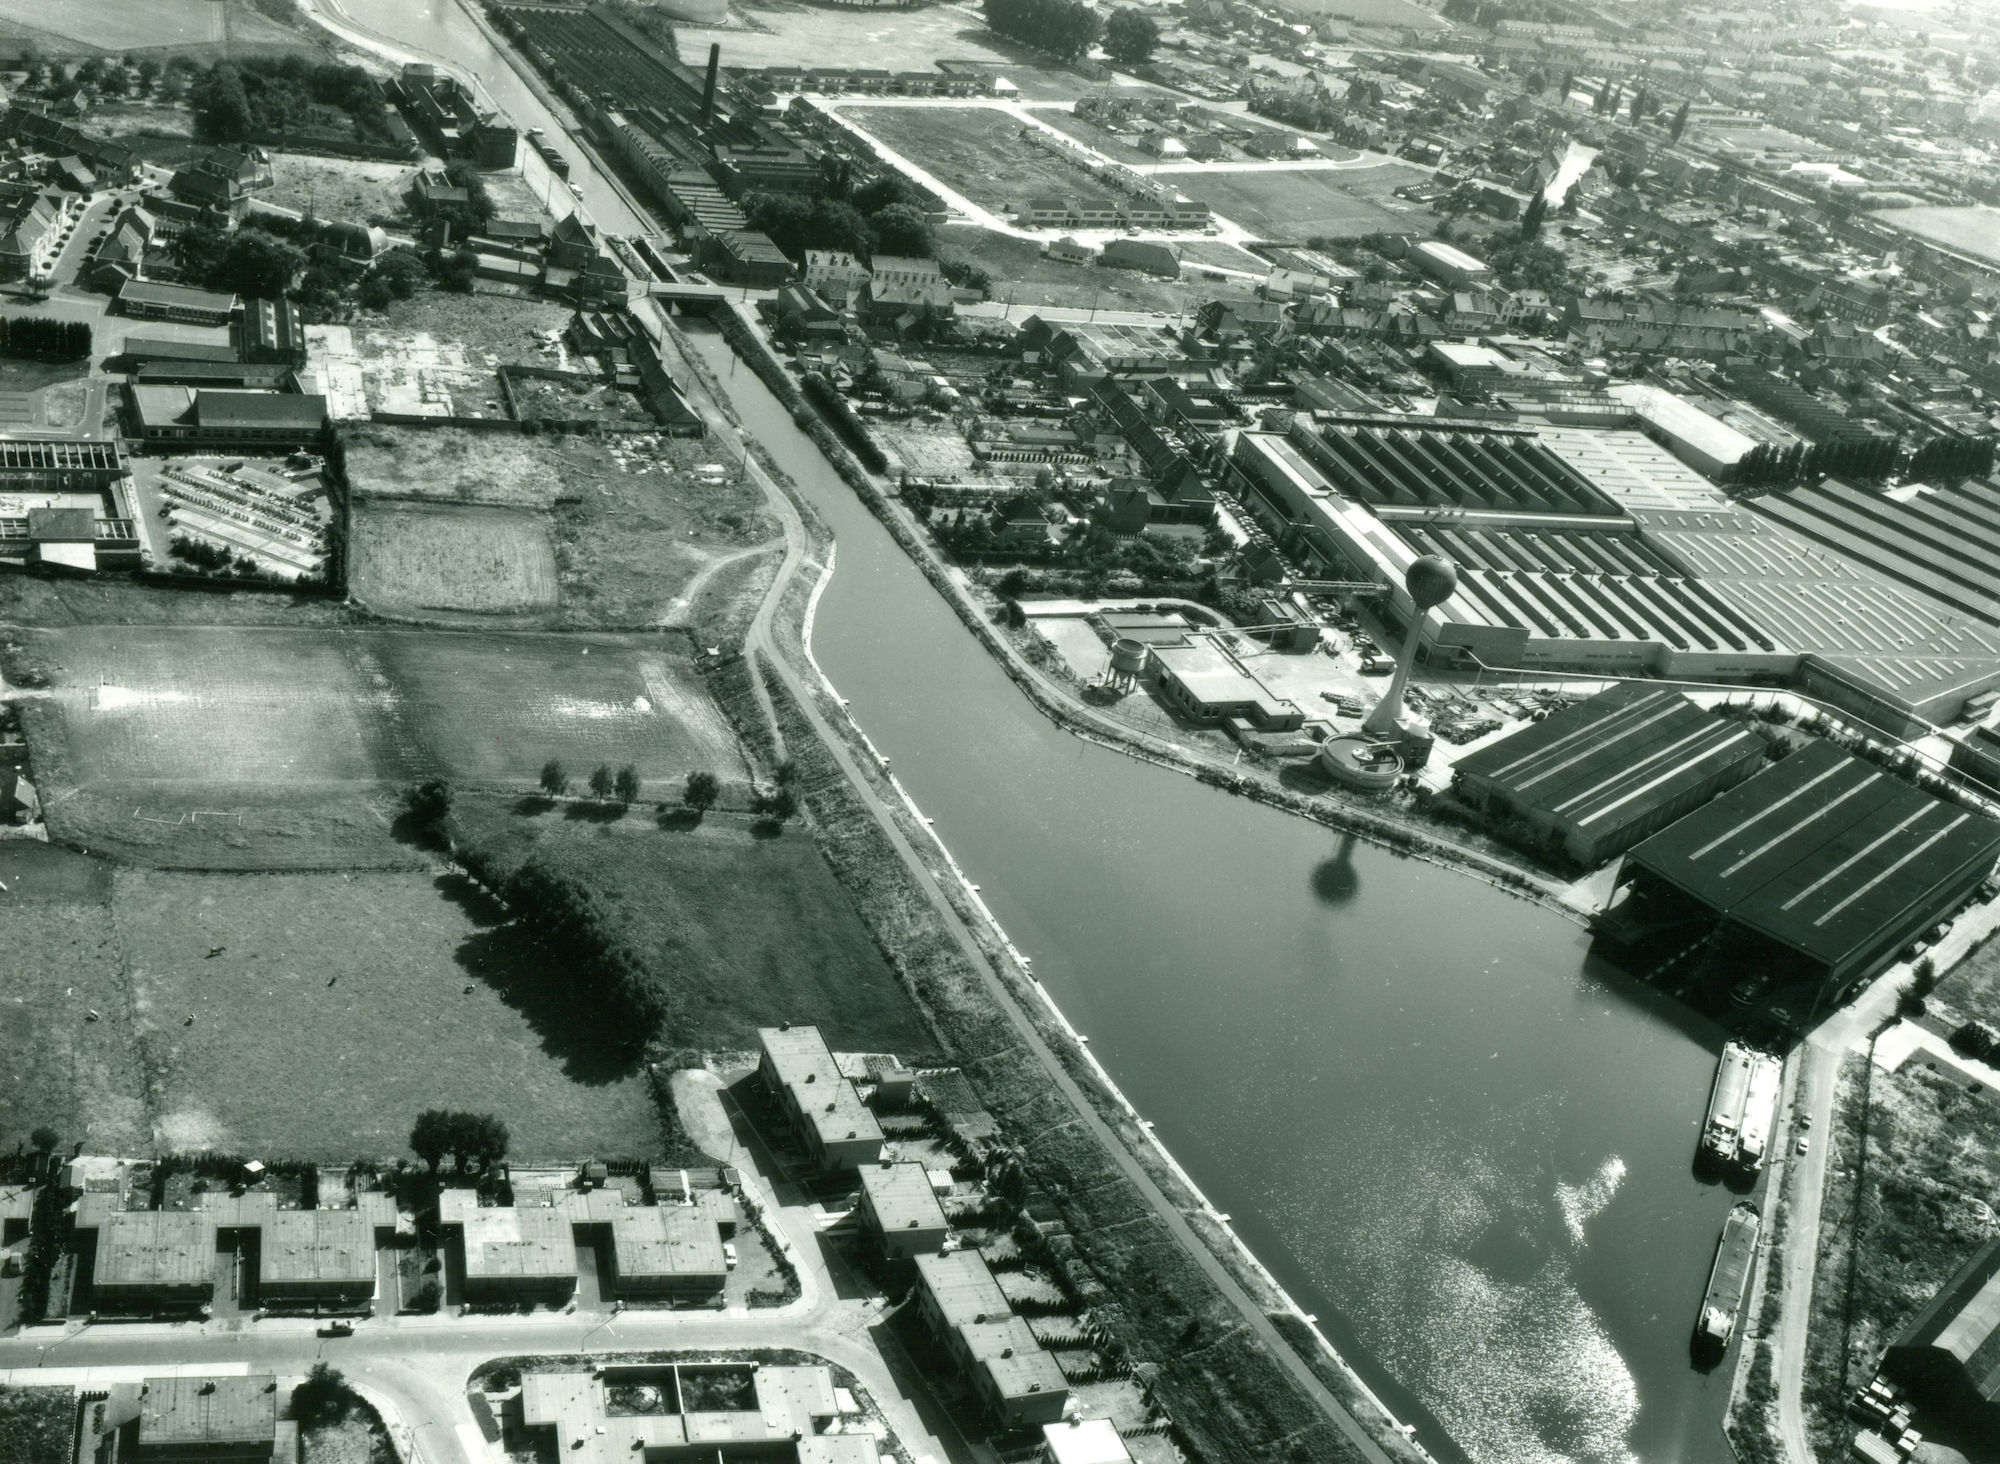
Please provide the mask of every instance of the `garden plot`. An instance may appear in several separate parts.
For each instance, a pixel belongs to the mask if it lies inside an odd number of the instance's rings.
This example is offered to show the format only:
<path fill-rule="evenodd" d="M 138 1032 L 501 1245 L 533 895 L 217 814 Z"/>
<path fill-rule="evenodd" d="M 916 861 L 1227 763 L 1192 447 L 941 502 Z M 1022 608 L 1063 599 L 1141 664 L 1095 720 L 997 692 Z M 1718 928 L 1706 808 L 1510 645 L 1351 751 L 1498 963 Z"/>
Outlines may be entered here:
<path fill-rule="evenodd" d="M 392 613 L 423 611 L 516 612 L 554 608 L 558 598 L 553 530 L 547 516 L 524 510 L 363 500 L 353 508 L 349 545 L 349 587 L 355 598 L 370 607 Z"/>

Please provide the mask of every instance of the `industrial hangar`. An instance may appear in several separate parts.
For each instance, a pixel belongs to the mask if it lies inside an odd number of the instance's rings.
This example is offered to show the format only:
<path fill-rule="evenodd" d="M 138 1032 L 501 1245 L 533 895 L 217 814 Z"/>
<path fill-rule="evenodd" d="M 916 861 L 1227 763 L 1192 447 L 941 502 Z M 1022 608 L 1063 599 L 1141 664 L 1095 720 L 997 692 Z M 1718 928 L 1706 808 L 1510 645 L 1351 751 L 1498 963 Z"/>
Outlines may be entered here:
<path fill-rule="evenodd" d="M 1813 741 L 1632 848 L 1619 872 L 1619 891 L 1598 922 L 1600 933 L 1626 944 L 1669 936 L 1679 945 L 1730 946 L 1730 960 L 1717 964 L 1768 986 L 1812 980 L 1828 995 L 1845 992 L 1892 961 L 1907 945 L 1957 910 L 1992 872 L 2000 850 L 2000 823 L 1922 791 L 1900 776 L 1824 741 Z"/>
<path fill-rule="evenodd" d="M 1742 723 L 1723 720 L 1678 692 L 1624 683 L 1460 758 L 1453 766 L 1455 792 L 1500 827 L 1526 831 L 1526 841 L 1591 868 L 1668 826 L 1722 792 L 1750 778 L 1764 764 L 1768 743 Z"/>
<path fill-rule="evenodd" d="M 1791 682 L 1884 730 L 1899 734 L 1957 718 L 1968 699 L 2000 685 L 2000 620 L 1970 618 L 1960 600 L 1940 596 L 1938 577 L 1803 530 L 1776 505 L 1759 512 L 1740 506 L 1640 429 L 1632 407 L 1611 401 L 1550 405 L 1547 418 L 1507 421 L 1323 411 L 1296 414 L 1287 433 L 1240 433 L 1231 458 L 1231 481 L 1248 507 L 1311 573 L 1331 579 L 1370 579 L 1392 586 L 1384 606 L 1400 628 L 1414 619 L 1400 584 L 1412 560 L 1438 554 L 1459 566 L 1457 592 L 1417 622 L 1425 656 L 1454 664 L 1722 682 Z M 1888 541 L 1879 527 L 1857 537 Z"/>

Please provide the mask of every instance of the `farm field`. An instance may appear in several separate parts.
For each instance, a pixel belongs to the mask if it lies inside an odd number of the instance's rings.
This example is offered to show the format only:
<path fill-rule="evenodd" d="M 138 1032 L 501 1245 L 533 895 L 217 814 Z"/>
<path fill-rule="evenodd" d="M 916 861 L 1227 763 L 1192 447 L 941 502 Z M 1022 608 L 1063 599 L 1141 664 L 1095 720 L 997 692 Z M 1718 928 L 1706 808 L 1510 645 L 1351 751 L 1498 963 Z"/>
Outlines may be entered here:
<path fill-rule="evenodd" d="M 504 913 L 460 878 L 432 873 L 290 875 L 121 871 L 113 906 L 119 943 L 131 954 L 132 1006 L 158 1110 L 155 1121 L 160 1147 L 332 1158 L 400 1155 L 415 1114 L 434 1105 L 495 1114 L 508 1125 L 517 1158 L 558 1158 L 586 1152 L 646 1156 L 659 1151 L 661 1133 L 647 1078 L 631 1056 L 607 1056 L 600 1035 L 576 1027 L 564 991 L 566 972 L 504 925 Z"/>
<path fill-rule="evenodd" d="M 434 772 L 462 779 L 530 784 L 547 758 L 635 763 L 650 775 L 706 767 L 733 777 L 742 767 L 733 737 L 690 667 L 689 653 L 678 637 L 643 639 L 367 630 L 336 631 L 83 628 L 37 633 L 33 643 L 51 669 L 54 714 L 30 717 L 31 744 L 49 796 L 66 786 L 169 800 L 221 816 L 246 805 L 361 799 Z"/>
<path fill-rule="evenodd" d="M 522 510 L 364 500 L 353 508 L 349 547 L 349 587 L 353 597 L 372 608 L 392 613 L 433 611 L 512 612 L 553 608 L 558 603 L 553 528 L 547 516 Z"/>
<path fill-rule="evenodd" d="M 1960 207 L 1921 207 L 1879 211 L 1871 216 L 1890 226 L 1950 248 L 1960 250 L 2000 264 L 2000 209 L 1988 206 Z"/>
<path fill-rule="evenodd" d="M 756 487 L 736 474 L 700 471 L 718 465 L 718 450 L 703 440 L 644 435 L 604 436 L 538 435 L 374 426 L 358 426 L 349 437 L 349 475 L 359 500 L 374 496 L 554 512 L 559 602 L 552 623 L 572 628 L 657 626 L 674 609 L 687 586 L 718 554 L 767 542 L 779 532 Z"/>
<path fill-rule="evenodd" d="M 1005 110 L 988 107 L 872 107 L 847 103 L 839 111 L 848 120 L 971 201 L 1004 216 L 1025 197 L 1107 191 L 1086 173 L 1019 136 L 1025 124 Z"/>
<path fill-rule="evenodd" d="M 0 0 L 0 29 L 54 37 L 81 51 L 184 51 L 208 55 L 321 50 L 302 30 L 282 23 L 242 0 Z"/>
<path fill-rule="evenodd" d="M 87 868 L 82 875 L 34 867 L 62 861 L 66 852 L 29 841 L 8 841 L 21 847 L 0 863 L 10 893 L 0 894 L 0 924 L 6 931 L 7 998 L 0 1002 L 0 1040 L 9 1056 L 0 1067 L 0 1135 L 12 1144 L 43 1123 L 57 1131 L 64 1145 L 80 1141 L 100 1152 L 129 1152 L 150 1142 L 141 1067 L 124 982 L 119 946 L 108 915 L 109 869 L 74 854 L 67 858 Z"/>
<path fill-rule="evenodd" d="M 695 828 L 637 813 L 608 822 L 523 812 L 492 799 L 462 799 L 455 818 L 464 843 L 489 853 L 503 870 L 533 856 L 576 874 L 628 914 L 652 972 L 666 983 L 670 1043 L 689 1047 L 747 1050 L 755 1046 L 754 1028 L 786 1021 L 818 1023 L 835 1049 L 928 1053 L 934 1043 L 843 889 L 806 833 L 789 827 L 777 837 L 758 837 L 739 816 L 711 813 Z"/>
<path fill-rule="evenodd" d="M 1365 194 L 1382 191 L 1381 181 L 1368 175 L 1401 169 L 1367 169 L 1348 172 L 1323 169 L 1203 171 L 1198 180 L 1199 193 L 1215 213 L 1266 239 L 1300 241 L 1314 236 L 1351 237 L 1411 226 L 1408 219 L 1370 200 Z M 1408 178 L 1398 177 L 1389 187 L 1398 186 Z"/>

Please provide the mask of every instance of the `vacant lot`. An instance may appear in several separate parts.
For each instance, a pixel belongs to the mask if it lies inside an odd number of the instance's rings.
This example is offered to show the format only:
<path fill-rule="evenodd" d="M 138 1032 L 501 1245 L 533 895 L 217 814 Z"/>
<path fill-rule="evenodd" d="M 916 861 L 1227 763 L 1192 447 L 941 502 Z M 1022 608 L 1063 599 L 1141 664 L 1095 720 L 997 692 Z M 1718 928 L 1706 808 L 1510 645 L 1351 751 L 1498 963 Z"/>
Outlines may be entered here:
<path fill-rule="evenodd" d="M 1959 249 L 1990 261 L 2000 262 L 2000 209 L 1986 206 L 1921 207 L 1883 211 L 1874 215 L 1879 221 L 1950 248 Z"/>
<path fill-rule="evenodd" d="M 1203 282 L 1197 290 L 1173 281 L 1162 281 L 1135 271 L 1063 263 L 1043 257 L 1041 243 L 985 229 L 953 225 L 938 232 L 938 250 L 943 257 L 967 260 L 987 270 L 993 278 L 992 298 L 1024 307 L 1051 305 L 1176 313 L 1196 300 L 1249 298 L 1249 282 L 1237 281 L 1227 285 Z"/>
<path fill-rule="evenodd" d="M 974 203 L 1000 214 L 1010 214 L 1023 199 L 1039 195 L 1068 195 L 1081 191 L 1106 192 L 1085 172 L 1020 136 L 1025 124 L 1004 110 L 987 107 L 870 107 L 853 103 L 840 109 L 845 118 Z"/>
<path fill-rule="evenodd" d="M 463 800 L 457 817 L 466 841 L 493 852 L 504 869 L 533 855 L 579 874 L 628 915 L 672 1014 L 667 1040 L 696 1048 L 746 1049 L 754 1046 L 754 1028 L 787 1020 L 818 1023 L 835 1049 L 929 1052 L 934 1044 L 854 908 L 809 837 L 793 828 L 774 838 L 758 837 L 736 816 L 712 814 L 694 829 L 636 814 L 609 823 L 519 812 L 490 800 Z"/>
<path fill-rule="evenodd" d="M 1871 1375 L 1888 1343 L 1953 1272 L 1996 1232 L 1993 1177 L 2000 1169 L 2000 1102 L 1991 1091 L 1973 1092 L 1951 1072 L 1937 1071 L 1921 1050 L 1890 1074 L 1856 1056 L 1843 1065 L 1832 1133 L 1831 1175 L 1822 1208 L 1821 1261 L 1814 1288 L 1805 1396 L 1817 1446 L 1832 1458 L 1853 1434 L 1839 1387 L 1843 1356 L 1850 1389 Z"/>
<path fill-rule="evenodd" d="M 421 631 L 184 630 L 80 628 L 40 634 L 35 640 L 52 664 L 68 780 L 86 788 L 227 791 L 236 803 L 367 793 L 436 772 L 468 781 L 530 784 L 546 758 L 636 763 L 648 774 L 708 767 L 728 777 L 742 767 L 733 737 L 693 672 L 681 638 L 467 634 Z"/>
<path fill-rule="evenodd" d="M 578 627 L 631 628 L 661 624 L 674 609 L 693 578 L 722 553 L 767 542 L 779 532 L 756 487 L 737 474 L 709 471 L 717 462 L 718 450 L 704 441 L 646 434 L 612 437 L 469 432 L 461 429 L 361 427 L 350 436 L 349 471 L 357 494 L 554 511 L 559 606 L 549 623 Z"/>
<path fill-rule="evenodd" d="M 1044 107 L 1035 109 L 1034 114 L 1038 120 L 1058 130 L 1111 159 L 1139 166 L 1154 164 L 1160 161 L 1157 156 L 1147 153 L 1136 145 L 1137 133 L 1119 135 L 1067 109 Z"/>
<path fill-rule="evenodd" d="M 402 195 L 412 173 L 412 165 L 278 152 L 271 155 L 273 185 L 259 192 L 258 197 L 273 204 L 305 211 L 320 219 L 371 224 L 379 219 L 406 220 L 409 212 Z"/>
<path fill-rule="evenodd" d="M 349 585 L 356 600 L 388 614 L 440 610 L 495 613 L 550 609 L 557 604 L 556 564 L 552 524 L 544 513 L 500 508 L 398 503 L 377 500 L 357 504 L 351 519 Z"/>
<path fill-rule="evenodd" d="M 1370 200 L 1364 195 L 1379 188 L 1380 180 L 1370 175 L 1405 170 L 1375 169 L 1340 171 L 1321 169 L 1227 171 L 1210 169 L 1187 181 L 1214 212 L 1263 238 L 1298 242 L 1314 236 L 1349 237 L 1408 227 L 1408 220 Z"/>
<path fill-rule="evenodd" d="M 504 925 L 504 914 L 456 877 L 429 874 L 233 875 L 120 872 L 114 904 L 118 938 L 131 957 L 132 997 L 161 1147 L 330 1159 L 403 1154 L 410 1122 L 423 1108 L 439 1106 L 496 1114 L 508 1125 L 517 1157 L 554 1159 L 589 1152 L 642 1155 L 657 1152 L 661 1136 L 646 1076 L 632 1060 L 604 1056 L 603 1044 L 568 1020 L 563 973 Z"/>
<path fill-rule="evenodd" d="M 1434 13 L 1408 0 L 1295 0 L 1293 8 L 1306 15 L 1318 15 L 1362 25 L 1430 30 L 1439 28 L 1442 23 Z"/>
<path fill-rule="evenodd" d="M 128 100 L 101 104 L 90 109 L 89 120 L 92 131 L 114 136 L 125 136 L 141 132 L 155 136 L 134 143 L 149 161 L 154 159 L 146 144 L 162 135 L 169 138 L 193 139 L 193 114 L 189 108 L 177 102 Z"/>
<path fill-rule="evenodd" d="M 20 891 L 50 884 L 46 871 L 23 868 L 28 856 L 14 853 L 5 880 L 14 893 L 0 895 L 0 928 L 4 928 L 6 984 L 0 995 L 0 1048 L 8 1055 L 0 1067 L 0 1140 L 12 1146 L 41 1124 L 55 1129 L 65 1145 L 81 1141 L 97 1152 L 131 1153 L 149 1143 L 140 1066 L 122 976 L 120 953 L 107 904 L 88 887 L 109 884 L 100 870 L 79 882 L 63 870 L 52 882 L 69 888 L 23 897 Z M 64 851 L 30 844 L 60 861 Z"/>

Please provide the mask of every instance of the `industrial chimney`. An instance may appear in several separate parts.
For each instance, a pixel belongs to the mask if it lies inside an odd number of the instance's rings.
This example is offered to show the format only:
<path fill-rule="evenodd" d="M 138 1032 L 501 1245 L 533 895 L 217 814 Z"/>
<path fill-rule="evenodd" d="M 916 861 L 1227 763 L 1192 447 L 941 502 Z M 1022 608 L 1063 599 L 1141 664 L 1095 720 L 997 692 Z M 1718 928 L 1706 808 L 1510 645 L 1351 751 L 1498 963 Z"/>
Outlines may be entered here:
<path fill-rule="evenodd" d="M 715 103 L 719 71 L 720 43 L 711 43 L 703 96 L 701 129 L 704 133 L 713 125 Z"/>

